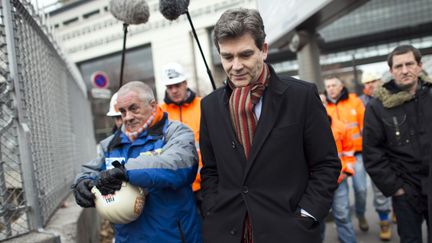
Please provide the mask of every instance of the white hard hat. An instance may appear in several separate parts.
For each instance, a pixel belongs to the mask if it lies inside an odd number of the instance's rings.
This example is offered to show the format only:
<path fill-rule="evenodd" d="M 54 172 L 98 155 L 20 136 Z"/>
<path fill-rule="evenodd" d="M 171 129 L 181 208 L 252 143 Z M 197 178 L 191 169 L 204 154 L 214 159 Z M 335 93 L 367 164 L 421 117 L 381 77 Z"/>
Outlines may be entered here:
<path fill-rule="evenodd" d="M 97 211 L 101 217 L 106 219 L 112 223 L 117 224 L 126 224 L 131 222 L 137 219 L 141 214 L 143 210 L 145 202 L 145 194 L 143 189 L 132 185 L 127 182 L 123 182 L 121 189 L 115 192 L 114 194 L 102 195 L 99 190 L 95 187 L 92 188 L 92 193 L 95 194 L 95 206 Z"/>
<path fill-rule="evenodd" d="M 373 72 L 366 72 L 362 74 L 362 78 L 361 82 L 364 84 L 365 83 L 371 82 L 376 80 L 380 80 L 381 79 L 381 75 L 377 74 L 379 73 Z"/>
<path fill-rule="evenodd" d="M 164 85 L 171 85 L 175 84 L 180 83 L 186 80 L 186 76 L 185 76 L 183 68 L 180 64 L 176 63 L 169 63 L 162 67 L 162 81 Z"/>
<path fill-rule="evenodd" d="M 121 116 L 121 114 L 116 108 L 117 100 L 118 94 L 116 93 L 111 97 L 109 110 L 107 114 L 105 115 L 110 116 Z"/>

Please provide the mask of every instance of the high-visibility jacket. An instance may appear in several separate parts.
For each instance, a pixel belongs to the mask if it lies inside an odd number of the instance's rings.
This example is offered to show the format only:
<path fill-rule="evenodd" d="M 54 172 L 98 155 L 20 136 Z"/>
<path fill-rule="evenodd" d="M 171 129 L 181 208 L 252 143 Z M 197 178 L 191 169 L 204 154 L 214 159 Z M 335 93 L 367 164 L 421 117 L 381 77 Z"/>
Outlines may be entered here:
<path fill-rule="evenodd" d="M 195 144 L 198 152 L 199 158 L 199 163 L 198 172 L 195 180 L 192 185 L 193 191 L 198 191 L 200 188 L 200 181 L 201 183 L 200 174 L 200 170 L 202 167 L 202 163 L 201 154 L 199 148 L 199 138 L 200 118 L 201 114 L 200 109 L 200 102 L 202 98 L 196 96 L 194 92 L 188 89 L 189 94 L 187 99 L 180 104 L 174 103 L 166 94 L 164 99 L 164 103 L 159 106 L 168 114 L 169 119 L 179 121 L 191 128 L 194 133 L 195 140 Z"/>
<path fill-rule="evenodd" d="M 354 152 L 354 144 L 348 129 L 344 123 L 336 119 L 331 119 L 331 128 L 337 149 L 339 157 L 341 161 L 342 165 L 341 175 L 338 180 L 339 184 L 347 175 L 350 176 L 354 175 L 355 172 L 354 167 L 355 161 Z"/>
<path fill-rule="evenodd" d="M 328 104 L 326 105 L 327 112 L 331 117 L 332 119 L 336 119 L 343 122 L 347 127 L 354 143 L 354 148 L 356 152 L 362 152 L 362 140 L 363 120 L 364 116 L 365 108 L 361 100 L 354 94 L 348 94 L 348 90 L 345 88 L 343 88 L 340 98 L 334 102 L 327 97 Z"/>

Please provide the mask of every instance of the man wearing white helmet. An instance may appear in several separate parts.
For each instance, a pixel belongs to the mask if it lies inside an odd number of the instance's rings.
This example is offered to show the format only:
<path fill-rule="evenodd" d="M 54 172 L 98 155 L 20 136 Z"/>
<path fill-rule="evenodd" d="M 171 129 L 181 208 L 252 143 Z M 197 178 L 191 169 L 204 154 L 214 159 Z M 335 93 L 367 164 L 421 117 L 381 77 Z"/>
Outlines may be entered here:
<path fill-rule="evenodd" d="M 200 117 L 201 114 L 200 109 L 200 105 L 201 97 L 197 97 L 195 93 L 188 88 L 187 79 L 183 67 L 177 63 L 169 63 L 162 67 L 162 81 L 166 88 L 164 102 L 161 106 L 162 110 L 168 113 L 169 119 L 179 121 L 188 126 L 193 130 L 194 134 L 196 147 L 199 155 L 199 167 L 197 175 L 192 187 L 195 193 L 198 207 L 200 207 L 201 202 L 200 183 L 200 176 L 199 171 L 202 166 L 202 163 L 199 148 L 199 139 Z"/>
<path fill-rule="evenodd" d="M 122 86 L 118 92 L 117 107 L 123 120 L 123 125 L 120 130 L 101 142 L 102 156 L 83 165 L 82 170 L 76 177 L 73 190 L 76 201 L 81 207 L 95 207 L 95 202 L 92 190 L 106 196 L 102 199 L 110 202 L 125 193 L 121 193 L 126 182 L 133 186 L 142 188 L 148 192 L 143 210 L 136 220 L 123 224 L 114 224 L 116 242 L 186 242 L 197 243 L 201 242 L 201 224 L 194 200 L 194 196 L 191 186 L 196 174 L 198 158 L 194 144 L 193 132 L 183 124 L 175 121 L 169 121 L 166 114 L 157 106 L 152 89 L 142 82 L 132 81 Z M 132 210 L 126 210 L 123 214 L 113 214 L 112 222 L 129 222 L 130 218 L 122 218 Z M 142 199 L 130 198 L 135 201 L 134 208 L 139 210 L 143 204 Z M 119 200 L 129 204 L 129 200 Z M 96 186 L 98 192 L 92 187 Z M 118 206 L 115 210 L 123 208 Z"/>
<path fill-rule="evenodd" d="M 373 204 L 378 215 L 380 220 L 380 231 L 379 236 L 381 240 L 386 241 L 391 240 L 391 227 L 389 214 L 391 211 L 391 201 L 390 197 L 384 196 L 382 192 L 372 182 L 372 187 L 374 194 L 374 199 Z M 364 72 L 361 81 L 364 86 L 363 94 L 359 97 L 362 101 L 365 107 L 373 97 L 374 92 L 378 87 L 382 85 L 381 75 L 375 72 Z"/>
<path fill-rule="evenodd" d="M 363 94 L 359 97 L 362 101 L 365 106 L 365 107 L 372 98 L 374 92 L 378 86 L 382 85 L 381 75 L 375 72 L 366 72 L 362 74 L 362 78 L 361 81 L 364 86 Z"/>
<path fill-rule="evenodd" d="M 115 133 L 121 127 L 122 123 L 122 121 L 121 114 L 116 107 L 117 101 L 117 93 L 114 93 L 112 97 L 111 97 L 109 110 L 106 116 L 112 117 L 114 121 L 114 126 L 112 132 L 113 133 Z"/>

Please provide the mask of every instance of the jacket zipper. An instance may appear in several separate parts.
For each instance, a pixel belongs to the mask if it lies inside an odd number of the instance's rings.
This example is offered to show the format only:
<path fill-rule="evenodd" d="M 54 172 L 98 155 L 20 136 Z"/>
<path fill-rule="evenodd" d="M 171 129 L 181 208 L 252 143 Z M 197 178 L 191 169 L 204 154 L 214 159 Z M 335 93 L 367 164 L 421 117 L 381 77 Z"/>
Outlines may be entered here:
<path fill-rule="evenodd" d="M 182 107 L 180 104 L 179 106 L 180 119 L 180 123 L 181 121 L 183 124 L 182 113 Z"/>
<path fill-rule="evenodd" d="M 397 117 L 393 116 L 392 119 L 393 119 L 393 123 L 395 127 L 395 133 L 398 143 L 400 140 L 400 133 L 399 124 L 397 120 Z"/>
<path fill-rule="evenodd" d="M 186 243 L 183 230 L 182 229 L 181 225 L 179 221 L 177 221 L 177 226 L 180 233 L 180 239 L 182 243 Z"/>

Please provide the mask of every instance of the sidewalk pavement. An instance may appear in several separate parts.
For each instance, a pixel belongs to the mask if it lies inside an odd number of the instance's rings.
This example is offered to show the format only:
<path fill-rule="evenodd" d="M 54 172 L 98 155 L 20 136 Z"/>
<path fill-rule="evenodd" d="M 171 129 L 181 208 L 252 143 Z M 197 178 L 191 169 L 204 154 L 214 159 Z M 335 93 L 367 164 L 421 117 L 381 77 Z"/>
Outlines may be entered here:
<path fill-rule="evenodd" d="M 354 196 L 352 184 L 352 180 L 349 180 L 350 188 L 349 186 L 350 192 L 351 216 L 353 224 L 357 239 L 357 243 L 376 243 L 385 242 L 380 240 L 379 235 L 380 228 L 379 223 L 379 218 L 373 206 L 373 193 L 369 176 L 368 179 L 368 190 L 366 212 L 366 217 L 368 221 L 369 225 L 369 231 L 365 232 L 361 231 L 358 225 L 358 221 L 355 215 L 353 204 L 354 204 Z M 324 243 L 338 243 L 339 241 L 337 235 L 335 221 L 331 221 L 326 223 L 326 229 Z M 392 237 L 390 241 L 384 241 L 391 243 L 396 243 L 400 242 L 397 232 L 397 225 L 393 224 L 392 227 Z M 427 233 L 426 222 L 423 225 L 423 242 L 427 242 Z"/>

